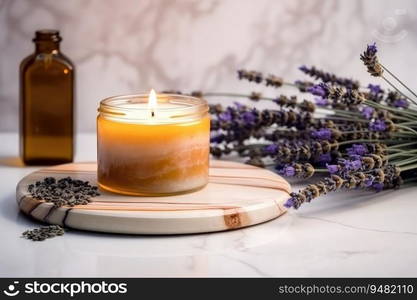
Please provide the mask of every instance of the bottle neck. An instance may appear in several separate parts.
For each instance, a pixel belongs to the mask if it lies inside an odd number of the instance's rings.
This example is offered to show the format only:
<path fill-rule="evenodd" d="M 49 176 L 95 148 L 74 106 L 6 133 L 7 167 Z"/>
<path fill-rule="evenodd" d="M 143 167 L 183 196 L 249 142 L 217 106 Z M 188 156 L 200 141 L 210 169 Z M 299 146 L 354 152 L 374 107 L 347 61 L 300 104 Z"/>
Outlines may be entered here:
<path fill-rule="evenodd" d="M 41 42 L 35 42 L 35 52 L 38 53 L 47 53 L 45 54 L 58 53 L 60 49 L 60 47 L 59 42 L 49 41 L 43 41 Z"/>

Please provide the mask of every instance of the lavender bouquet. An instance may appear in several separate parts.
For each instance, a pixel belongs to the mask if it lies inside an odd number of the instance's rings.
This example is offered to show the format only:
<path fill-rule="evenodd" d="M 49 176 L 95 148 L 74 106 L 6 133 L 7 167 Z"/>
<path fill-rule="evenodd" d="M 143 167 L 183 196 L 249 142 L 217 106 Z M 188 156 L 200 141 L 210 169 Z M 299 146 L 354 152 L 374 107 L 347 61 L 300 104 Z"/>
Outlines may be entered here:
<path fill-rule="evenodd" d="M 247 163 L 263 167 L 273 166 L 280 175 L 305 179 L 316 173 L 322 173 L 326 176 L 296 193 L 292 193 L 285 206 L 297 209 L 304 203 L 329 192 L 345 189 L 371 189 L 377 192 L 384 189 L 397 188 L 403 183 L 417 180 L 417 130 L 417 95 L 382 64 L 378 61 L 376 44 L 372 44 L 359 56 L 372 76 L 379 77 L 389 85 L 389 90 L 373 84 L 363 86 L 356 80 L 340 77 L 320 70 L 313 67 L 301 66 L 300 70 L 312 78 L 311 81 L 286 82 L 281 78 L 273 75 L 265 76 L 261 72 L 241 70 L 237 71 L 239 79 L 276 88 L 284 86 L 292 86 L 300 92 L 312 94 L 315 101 L 305 100 L 299 101 L 297 96 L 281 95 L 275 98 L 263 97 L 259 92 L 246 95 L 230 93 L 209 93 L 195 92 L 194 96 L 209 97 L 226 96 L 232 98 L 246 97 L 254 101 L 271 101 L 276 104 L 276 109 L 265 109 L 261 110 L 234 102 L 234 106 L 211 105 L 212 122 L 211 152 L 214 157 L 226 157 L 233 152 L 245 158 Z"/>

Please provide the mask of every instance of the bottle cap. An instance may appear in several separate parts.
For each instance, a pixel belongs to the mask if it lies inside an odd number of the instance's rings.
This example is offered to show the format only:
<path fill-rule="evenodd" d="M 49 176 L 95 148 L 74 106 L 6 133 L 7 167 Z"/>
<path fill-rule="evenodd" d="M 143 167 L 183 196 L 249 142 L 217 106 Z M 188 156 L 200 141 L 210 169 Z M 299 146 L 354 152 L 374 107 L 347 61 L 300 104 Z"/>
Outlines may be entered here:
<path fill-rule="evenodd" d="M 59 31 L 57 30 L 47 29 L 43 29 L 41 30 L 37 30 L 35 33 L 35 37 L 33 40 L 34 42 L 49 41 L 56 42 L 60 42 L 62 39 L 59 34 Z"/>

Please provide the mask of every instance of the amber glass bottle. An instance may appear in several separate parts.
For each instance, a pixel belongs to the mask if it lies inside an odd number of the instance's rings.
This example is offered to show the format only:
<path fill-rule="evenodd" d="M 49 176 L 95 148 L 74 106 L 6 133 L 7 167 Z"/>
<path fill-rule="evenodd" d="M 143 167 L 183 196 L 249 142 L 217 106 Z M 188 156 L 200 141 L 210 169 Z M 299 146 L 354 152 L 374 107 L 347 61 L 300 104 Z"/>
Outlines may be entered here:
<path fill-rule="evenodd" d="M 70 60 L 61 53 L 59 46 L 61 39 L 58 30 L 39 30 L 33 40 L 35 44 L 35 52 L 23 60 L 20 66 L 20 121 L 21 155 L 25 164 L 55 164 L 73 161 L 74 145 L 73 137 L 74 125 L 74 67 Z"/>

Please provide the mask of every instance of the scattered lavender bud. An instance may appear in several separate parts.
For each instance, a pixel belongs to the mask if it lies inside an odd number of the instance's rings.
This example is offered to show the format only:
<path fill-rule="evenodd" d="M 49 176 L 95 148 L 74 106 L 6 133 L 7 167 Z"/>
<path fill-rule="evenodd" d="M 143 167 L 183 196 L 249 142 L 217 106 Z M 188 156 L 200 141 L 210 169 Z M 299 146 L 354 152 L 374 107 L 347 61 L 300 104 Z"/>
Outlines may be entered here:
<path fill-rule="evenodd" d="M 62 236 L 65 232 L 63 228 L 61 226 L 57 225 L 50 225 L 48 226 L 43 226 L 39 228 L 31 230 L 27 230 L 22 233 L 22 237 L 34 241 L 44 241 L 45 239 L 52 238 L 58 236 Z"/>
<path fill-rule="evenodd" d="M 62 178 L 58 180 L 52 177 L 46 177 L 42 181 L 38 181 L 34 184 L 29 184 L 27 190 L 31 195 L 35 199 L 53 203 L 55 207 L 65 206 L 86 205 L 91 201 L 91 197 L 94 197 L 100 195 L 97 186 L 91 186 L 88 181 L 79 180 L 68 177 Z"/>

